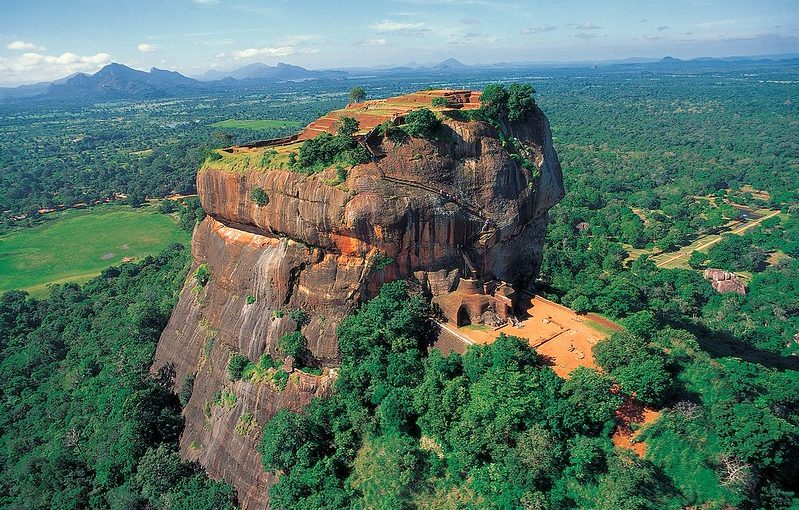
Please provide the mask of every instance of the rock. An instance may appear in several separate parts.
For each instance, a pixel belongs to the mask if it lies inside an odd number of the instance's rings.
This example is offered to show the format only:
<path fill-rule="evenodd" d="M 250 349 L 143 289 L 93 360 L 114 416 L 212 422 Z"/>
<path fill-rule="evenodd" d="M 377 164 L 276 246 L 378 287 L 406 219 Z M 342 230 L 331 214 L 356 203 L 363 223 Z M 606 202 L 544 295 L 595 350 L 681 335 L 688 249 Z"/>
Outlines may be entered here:
<path fill-rule="evenodd" d="M 709 269 L 711 268 L 705 270 L 703 275 L 705 279 L 709 281 L 714 289 L 719 293 L 734 292 L 742 295 L 746 295 L 746 288 L 743 282 L 739 276 L 733 273 L 720 269 Z"/>
<path fill-rule="evenodd" d="M 264 352 L 277 357 L 276 341 L 296 327 L 288 312 L 302 309 L 310 319 L 300 326 L 310 352 L 323 366 L 334 367 L 339 359 L 335 328 L 362 301 L 376 294 L 383 282 L 401 278 L 416 280 L 418 287 L 435 296 L 455 289 L 464 269 L 465 250 L 481 275 L 524 287 L 533 281 L 540 267 L 549 211 L 563 196 L 562 176 L 546 117 L 538 108 L 524 119 L 505 127 L 507 138 L 517 139 L 518 151 L 537 165 L 537 176 L 522 167 L 503 145 L 495 128 L 484 122 L 445 120 L 441 132 L 444 142 L 412 138 L 402 144 L 370 138 L 370 151 L 384 157 L 348 170 L 346 180 L 338 185 L 328 185 L 330 172 L 310 175 L 284 170 L 247 169 L 234 172 L 206 164 L 196 176 L 199 197 L 208 217 L 196 227 L 192 240 L 193 270 L 204 263 L 212 275 L 205 286 L 197 287 L 191 272 L 158 346 L 153 371 L 170 362 L 176 369 L 176 389 L 187 375 L 196 374 L 194 391 L 184 411 L 186 423 L 181 442 L 181 455 L 200 462 L 212 477 L 225 479 L 236 487 L 244 509 L 267 508 L 269 488 L 275 477 L 263 471 L 256 448 L 260 428 L 281 408 L 299 410 L 314 397 L 329 393 L 335 370 L 318 377 L 294 370 L 284 390 L 269 381 L 231 383 L 226 376 L 229 353 L 240 352 L 256 363 Z M 234 392 L 238 400 L 229 410 L 209 403 L 218 391 Z M 270 197 L 266 204 L 255 204 L 249 195 L 257 186 Z M 257 424 L 242 434 L 241 417 L 251 416 Z M 248 306 L 246 296 L 256 297 Z"/>

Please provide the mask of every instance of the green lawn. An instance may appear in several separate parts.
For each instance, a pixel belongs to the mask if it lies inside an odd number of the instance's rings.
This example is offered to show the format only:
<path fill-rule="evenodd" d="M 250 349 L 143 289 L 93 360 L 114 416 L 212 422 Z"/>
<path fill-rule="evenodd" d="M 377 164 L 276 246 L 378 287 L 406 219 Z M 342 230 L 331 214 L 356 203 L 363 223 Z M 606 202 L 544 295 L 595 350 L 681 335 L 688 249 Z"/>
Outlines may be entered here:
<path fill-rule="evenodd" d="M 172 242 L 178 242 L 188 245 L 191 234 L 180 229 L 173 218 L 146 207 L 137 210 L 126 206 L 105 206 L 84 210 L 71 210 L 61 213 L 62 217 L 37 227 L 21 229 L 0 236 L 0 292 L 15 289 L 25 290 L 38 297 L 46 295 L 48 285 L 53 283 L 84 282 L 99 274 L 106 267 L 119 264 L 126 258 L 138 259 L 147 255 L 155 255 Z"/>
<path fill-rule="evenodd" d="M 294 121 L 263 119 L 250 120 L 228 119 L 228 120 L 217 122 L 210 125 L 216 127 L 232 129 L 246 129 L 253 130 L 270 129 L 296 127 L 300 127 L 301 123 Z"/>

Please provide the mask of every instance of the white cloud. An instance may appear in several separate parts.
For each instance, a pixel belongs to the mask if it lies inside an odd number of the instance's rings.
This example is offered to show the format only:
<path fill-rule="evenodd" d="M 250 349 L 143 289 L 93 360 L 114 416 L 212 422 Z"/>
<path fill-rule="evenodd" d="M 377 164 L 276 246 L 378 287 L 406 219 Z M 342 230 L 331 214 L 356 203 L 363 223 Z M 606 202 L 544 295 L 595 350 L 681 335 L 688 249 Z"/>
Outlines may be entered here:
<path fill-rule="evenodd" d="M 403 33 L 407 34 L 416 33 L 429 30 L 425 28 L 425 23 L 421 22 L 416 23 L 404 22 L 400 22 L 386 19 L 370 26 L 371 28 L 379 32 L 394 33 Z"/>
<path fill-rule="evenodd" d="M 137 45 L 137 48 L 139 52 L 146 53 L 150 53 L 155 51 L 156 50 L 156 46 L 146 43 L 142 43 Z"/>
<path fill-rule="evenodd" d="M 293 46 L 307 42 L 320 40 L 322 37 L 318 35 L 308 34 L 298 34 L 294 35 L 288 36 L 280 40 L 275 44 L 278 46 Z"/>
<path fill-rule="evenodd" d="M 219 0 L 192 0 L 195 4 L 204 5 L 214 5 L 219 4 Z"/>
<path fill-rule="evenodd" d="M 586 40 L 591 39 L 605 38 L 608 34 L 607 33 L 587 32 L 579 32 L 575 34 L 575 37 Z"/>
<path fill-rule="evenodd" d="M 521 30 L 521 34 L 530 34 L 547 32 L 555 30 L 557 27 L 553 25 L 546 24 L 535 27 L 531 27 L 525 28 Z"/>
<path fill-rule="evenodd" d="M 597 30 L 601 28 L 601 27 L 594 24 L 590 22 L 586 22 L 575 25 L 575 29 L 580 30 Z"/>
<path fill-rule="evenodd" d="M 81 56 L 68 52 L 58 55 L 47 55 L 31 52 L 27 52 L 17 57 L 11 58 L 0 57 L 0 75 L 6 84 L 29 83 L 39 81 L 47 81 L 64 77 L 77 72 L 94 72 L 103 66 L 111 62 L 111 56 L 106 53 L 98 53 L 93 55 Z"/>
<path fill-rule="evenodd" d="M 17 40 L 12 42 L 7 45 L 7 49 L 24 51 L 25 50 L 31 50 L 42 51 L 46 49 L 31 42 L 25 42 L 21 40 Z"/>
<path fill-rule="evenodd" d="M 372 46 L 370 47 L 386 46 L 388 41 L 384 38 L 375 38 L 373 39 L 366 39 L 355 44 L 358 46 Z"/>
<path fill-rule="evenodd" d="M 236 60 L 252 58 L 258 56 L 263 56 L 280 57 L 301 54 L 310 54 L 318 52 L 318 49 L 309 47 L 301 48 L 297 48 L 293 46 L 276 46 L 278 47 L 250 48 L 231 52 L 229 56 Z M 224 58 L 229 55 L 223 53 L 219 53 L 216 58 Z"/>

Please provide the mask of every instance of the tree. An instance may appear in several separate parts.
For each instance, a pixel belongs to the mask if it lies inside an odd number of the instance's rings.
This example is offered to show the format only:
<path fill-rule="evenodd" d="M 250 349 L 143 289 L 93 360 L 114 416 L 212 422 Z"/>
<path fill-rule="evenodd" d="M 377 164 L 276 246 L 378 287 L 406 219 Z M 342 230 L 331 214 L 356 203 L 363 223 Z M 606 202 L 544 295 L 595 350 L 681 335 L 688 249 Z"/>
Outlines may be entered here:
<path fill-rule="evenodd" d="M 622 403 L 622 399 L 611 391 L 613 382 L 609 376 L 599 371 L 583 367 L 579 367 L 571 372 L 569 379 L 565 382 L 561 390 L 568 404 L 563 414 L 564 425 L 569 429 L 577 433 L 590 434 L 596 434 L 613 424 L 616 411 Z"/>
<path fill-rule="evenodd" d="M 307 353 L 306 340 L 300 331 L 293 331 L 280 337 L 277 342 L 277 351 L 284 357 L 292 357 L 299 362 Z"/>
<path fill-rule="evenodd" d="M 423 472 L 418 443 L 412 438 L 401 434 L 374 438 L 365 442 L 355 458 L 352 485 L 362 493 L 362 507 L 377 510 L 387 510 L 416 508 L 413 502 L 418 491 L 417 483 Z"/>
<path fill-rule="evenodd" d="M 442 123 L 431 110 L 425 108 L 421 108 L 410 112 L 405 116 L 405 130 L 411 136 L 423 138 L 431 138 L 435 133 Z"/>
<path fill-rule="evenodd" d="M 504 120 L 507 116 L 508 101 L 509 97 L 508 92 L 504 86 L 500 84 L 489 84 L 484 89 L 481 96 L 481 110 L 489 119 L 500 120 Z"/>
<path fill-rule="evenodd" d="M 652 338 L 658 330 L 658 323 L 651 311 L 647 310 L 641 310 L 630 315 L 621 321 L 627 330 L 634 335 L 643 338 Z"/>
<path fill-rule="evenodd" d="M 350 102 L 357 103 L 361 102 L 365 99 L 367 95 L 365 89 L 361 86 L 356 86 L 351 89 L 349 93 L 349 98 Z"/>
<path fill-rule="evenodd" d="M 166 494 L 183 478 L 191 475 L 195 472 L 190 465 L 183 462 L 175 451 L 162 444 L 155 448 L 148 449 L 140 460 L 137 468 L 136 481 L 141 488 L 142 495 L 160 507 L 161 498 Z"/>
<path fill-rule="evenodd" d="M 625 392 L 634 396 L 641 402 L 648 405 L 654 405 L 659 403 L 671 385 L 671 376 L 666 369 L 666 356 L 661 350 L 650 346 L 641 338 L 625 332 L 617 332 L 595 346 L 593 350 L 597 363 L 609 373 L 622 387 Z"/>
<path fill-rule="evenodd" d="M 590 301 L 587 297 L 583 295 L 579 295 L 572 301 L 570 306 L 576 313 L 581 314 L 588 313 L 591 309 L 591 305 Z"/>
<path fill-rule="evenodd" d="M 450 106 L 449 100 L 447 98 L 443 97 L 434 97 L 431 102 L 432 107 L 441 107 L 445 108 Z"/>
<path fill-rule="evenodd" d="M 691 268 L 696 269 L 702 269 L 705 265 L 708 258 L 707 254 L 694 250 L 693 250 L 689 257 L 688 263 Z"/>
<path fill-rule="evenodd" d="M 241 379 L 244 371 L 250 363 L 250 360 L 245 356 L 238 353 L 233 353 L 230 358 L 227 366 L 228 376 L 231 381 L 237 381 Z"/>
<path fill-rule="evenodd" d="M 298 460 L 297 453 L 305 442 L 305 432 L 306 422 L 303 416 L 283 408 L 272 417 L 264 428 L 259 446 L 259 450 L 263 466 L 267 471 L 278 470 L 286 471 L 291 469 Z"/>
<path fill-rule="evenodd" d="M 523 118 L 535 109 L 535 101 L 533 97 L 536 90 L 529 84 L 512 83 L 508 89 L 507 104 L 507 113 L 509 122 L 514 122 Z"/>
<path fill-rule="evenodd" d="M 343 116 L 336 121 L 337 135 L 351 137 L 358 131 L 359 127 L 359 122 L 354 118 L 346 116 Z"/>
<path fill-rule="evenodd" d="M 145 203 L 146 199 L 143 193 L 136 191 L 134 191 L 129 193 L 127 198 L 127 202 L 131 207 L 136 208 L 141 207 Z"/>

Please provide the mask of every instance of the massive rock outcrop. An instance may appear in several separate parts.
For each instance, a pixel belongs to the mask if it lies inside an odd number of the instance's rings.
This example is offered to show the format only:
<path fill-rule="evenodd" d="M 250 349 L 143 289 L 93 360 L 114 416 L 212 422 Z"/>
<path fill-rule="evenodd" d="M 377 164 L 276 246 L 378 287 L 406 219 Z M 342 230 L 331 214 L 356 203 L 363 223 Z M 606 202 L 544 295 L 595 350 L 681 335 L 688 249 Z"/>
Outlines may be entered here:
<path fill-rule="evenodd" d="M 437 141 L 413 138 L 400 143 L 373 134 L 365 139 L 374 161 L 348 169 L 345 180 L 334 168 L 312 175 L 281 169 L 260 168 L 264 148 L 233 149 L 230 157 L 245 155 L 247 164 L 229 166 L 226 159 L 206 163 L 197 176 L 198 193 L 208 216 L 193 233 L 194 268 L 204 265 L 211 274 L 204 286 L 190 276 L 159 344 L 154 369 L 169 363 L 175 367 L 176 390 L 195 373 L 194 388 L 185 410 L 186 424 L 180 447 L 185 457 L 198 460 L 212 476 L 224 478 L 235 485 L 245 509 L 268 507 L 267 489 L 272 480 L 262 469 L 255 449 L 260 426 L 282 407 L 299 409 L 315 396 L 329 392 L 338 355 L 335 330 L 340 320 L 376 291 L 384 281 L 408 277 L 432 295 L 449 292 L 468 261 L 481 276 L 524 286 L 539 270 L 549 210 L 563 195 L 562 178 L 546 118 L 538 108 L 520 121 L 502 126 L 503 134 L 486 122 L 456 120 L 459 115 L 446 116 Z M 318 365 L 325 368 L 321 377 L 294 371 L 283 391 L 271 382 L 230 381 L 226 371 L 230 353 L 238 352 L 255 362 L 264 353 L 276 354 L 277 339 L 299 326 Z M 292 318 L 291 310 L 303 310 L 309 319 L 298 325 Z M 263 190 L 266 196 L 254 201 L 253 189 Z"/>

